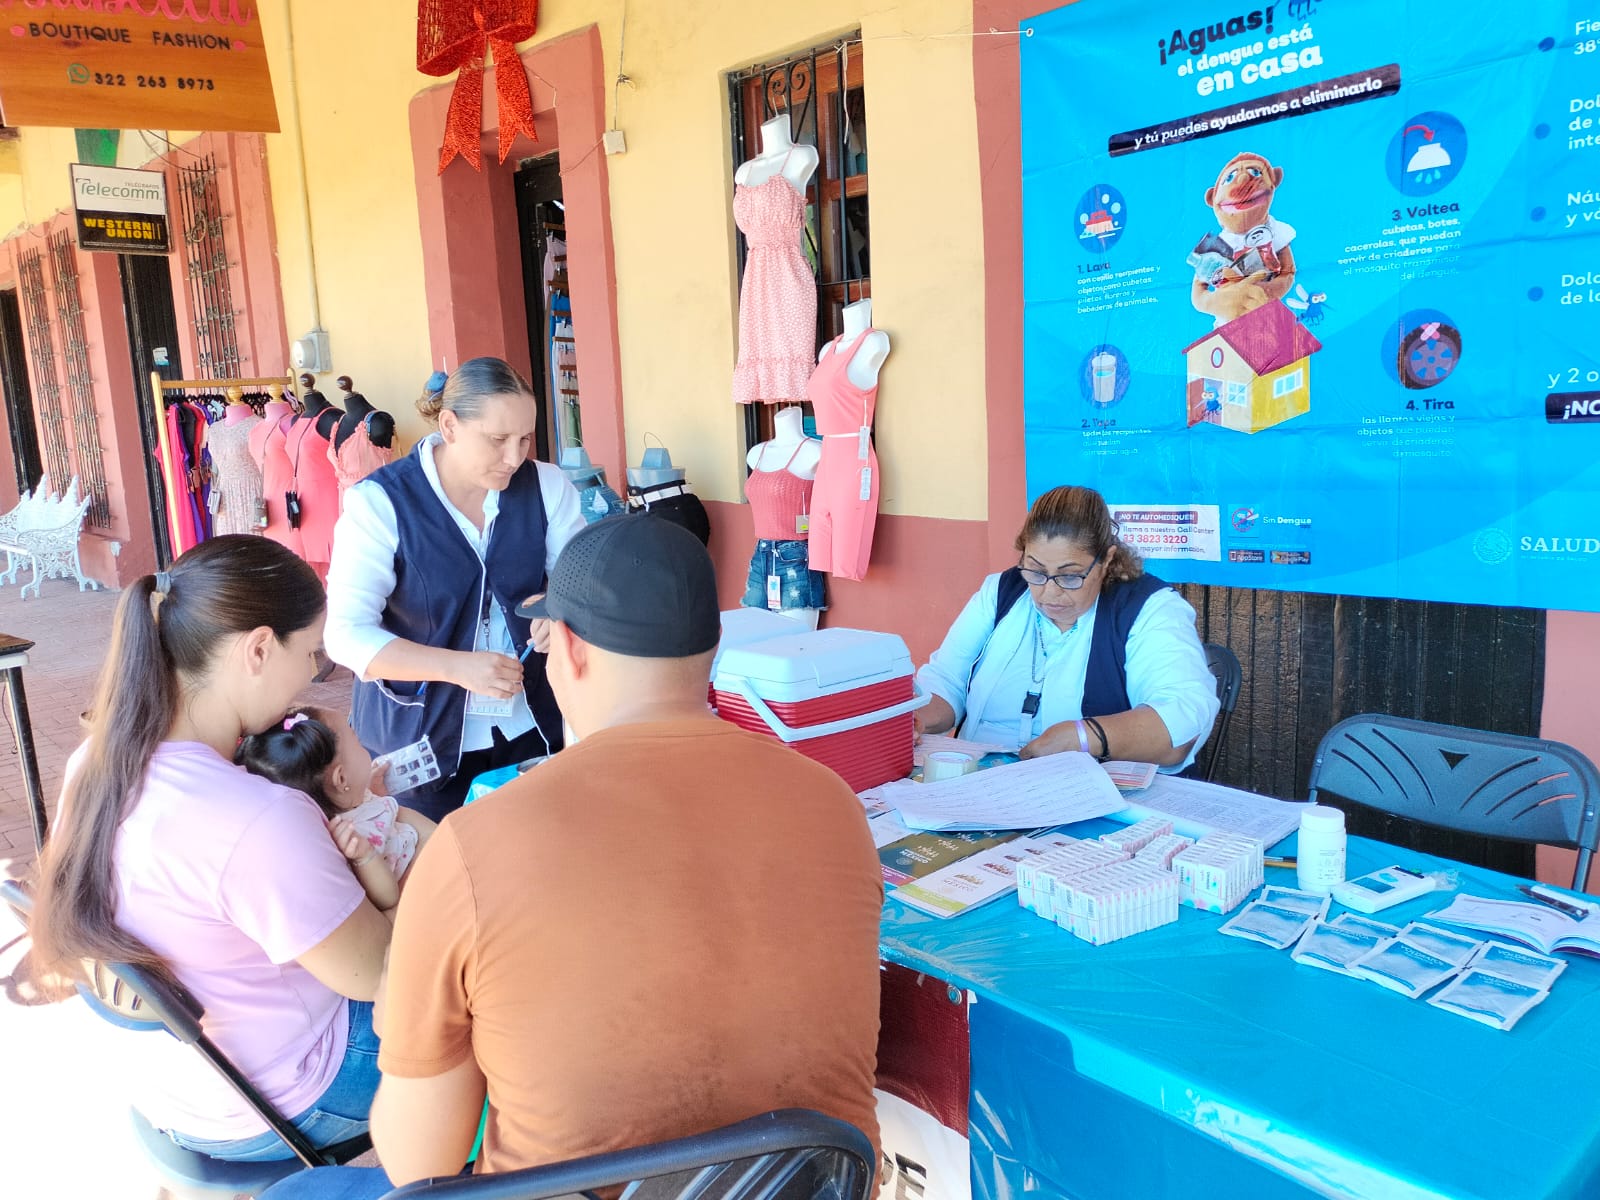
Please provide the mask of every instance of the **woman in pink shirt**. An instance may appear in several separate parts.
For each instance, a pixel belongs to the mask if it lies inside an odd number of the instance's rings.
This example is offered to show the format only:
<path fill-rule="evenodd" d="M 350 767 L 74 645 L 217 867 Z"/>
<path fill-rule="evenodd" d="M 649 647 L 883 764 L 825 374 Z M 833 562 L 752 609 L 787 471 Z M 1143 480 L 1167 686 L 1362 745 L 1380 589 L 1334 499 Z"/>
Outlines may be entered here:
<path fill-rule="evenodd" d="M 226 535 L 200 544 L 163 572 L 137 580 L 121 598 L 95 702 L 92 731 L 69 765 L 56 828 L 42 854 L 33 936 L 40 962 L 69 975 L 86 959 L 134 962 L 177 979 L 203 1004 L 205 1030 L 260 1091 L 320 1146 L 361 1133 L 378 1080 L 371 1008 L 392 926 L 368 900 L 313 800 L 247 772 L 230 761 L 240 737 L 272 726 L 314 675 L 325 613 L 324 591 L 309 565 L 270 539 Z M 194 1052 L 171 1038 L 125 1037 L 135 1105 L 179 1144 L 234 1161 L 288 1158 L 288 1148 Z"/>

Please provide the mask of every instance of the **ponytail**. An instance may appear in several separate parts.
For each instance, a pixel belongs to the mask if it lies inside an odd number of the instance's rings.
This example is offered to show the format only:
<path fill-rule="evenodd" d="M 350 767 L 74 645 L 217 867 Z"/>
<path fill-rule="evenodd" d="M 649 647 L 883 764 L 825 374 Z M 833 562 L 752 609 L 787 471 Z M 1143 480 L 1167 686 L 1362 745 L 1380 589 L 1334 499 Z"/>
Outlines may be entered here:
<path fill-rule="evenodd" d="M 114 851 L 119 827 L 138 802 L 150 761 L 176 721 L 184 680 L 203 676 L 224 638 L 268 626 L 280 641 L 314 623 L 326 604 L 321 584 L 309 566 L 278 543 L 254 536 L 232 535 L 210 539 L 179 557 L 169 572 L 143 576 L 128 588 L 117 606 L 110 648 L 99 679 L 80 764 L 63 791 L 57 822 L 38 864 L 38 891 L 31 928 L 36 957 L 46 969 L 78 977 L 83 960 L 128 962 L 171 976 L 163 962 L 149 947 L 117 925 Z"/>

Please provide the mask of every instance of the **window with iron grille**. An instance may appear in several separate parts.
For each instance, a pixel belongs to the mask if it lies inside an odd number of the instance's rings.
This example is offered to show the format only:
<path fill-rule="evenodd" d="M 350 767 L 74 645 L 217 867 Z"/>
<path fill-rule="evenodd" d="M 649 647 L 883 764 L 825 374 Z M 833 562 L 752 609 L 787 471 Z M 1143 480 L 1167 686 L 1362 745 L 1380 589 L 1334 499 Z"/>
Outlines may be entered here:
<path fill-rule="evenodd" d="M 231 291 L 231 275 L 220 194 L 218 165 L 213 154 L 201 157 L 195 164 L 181 167 L 179 192 L 184 242 L 183 253 L 196 333 L 198 375 L 202 378 L 227 379 L 241 375 L 241 357 L 236 326 L 237 315 Z"/>
<path fill-rule="evenodd" d="M 31 248 L 21 252 L 18 257 L 19 283 L 34 385 L 33 391 L 46 468 L 52 488 L 58 492 L 65 488 L 73 473 L 63 417 L 56 355 L 50 317 L 49 296 L 45 284 L 42 251 Z"/>
<path fill-rule="evenodd" d="M 111 526 L 103 459 L 104 455 L 99 432 L 86 328 L 73 237 L 63 229 L 49 235 L 56 308 L 61 336 L 72 425 L 74 458 L 78 467 L 82 492 L 89 498 L 88 524 L 102 528 Z"/>
<path fill-rule="evenodd" d="M 756 156 L 761 150 L 760 126 L 781 114 L 789 115 L 793 142 L 816 147 L 820 164 L 806 188 L 806 221 L 803 250 L 818 280 L 817 348 L 842 332 L 842 311 L 845 305 L 871 296 L 871 259 L 869 243 L 867 129 L 859 32 L 782 60 L 753 66 L 730 76 L 733 157 L 736 165 Z M 773 405 L 751 404 L 744 414 L 747 447 L 772 437 Z M 742 279 L 748 248 L 739 236 L 739 266 Z"/>

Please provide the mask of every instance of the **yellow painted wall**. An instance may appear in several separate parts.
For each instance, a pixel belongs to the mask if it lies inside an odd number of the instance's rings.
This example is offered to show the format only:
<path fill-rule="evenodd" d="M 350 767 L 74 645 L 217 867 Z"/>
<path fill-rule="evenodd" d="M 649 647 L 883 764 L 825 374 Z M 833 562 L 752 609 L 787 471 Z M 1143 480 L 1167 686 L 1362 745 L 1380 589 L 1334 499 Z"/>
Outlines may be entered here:
<path fill-rule="evenodd" d="M 615 75 L 626 7 L 626 72 L 633 80 L 612 118 L 627 134 L 628 154 L 609 159 L 628 453 L 636 461 L 648 431 L 662 438 L 708 499 L 737 499 L 743 479 L 740 422 L 728 396 L 736 348 L 736 286 L 726 72 L 862 28 L 869 137 L 875 320 L 894 340 L 877 411 L 885 513 L 982 520 L 986 506 L 981 214 L 970 40 L 943 36 L 970 27 L 971 0 L 910 0 L 863 15 L 856 0 L 813 0 L 803 5 L 752 4 L 747 1 L 543 0 L 539 41 L 599 23 L 608 78 Z M 407 105 L 418 90 L 437 82 L 414 71 L 414 5 L 316 0 L 266 0 L 261 8 L 284 133 L 266 139 L 289 337 L 312 324 L 298 157 L 289 127 L 291 78 L 298 80 L 322 322 L 331 334 L 336 373 L 349 373 L 371 400 L 395 413 L 408 442 L 423 430 L 410 405 L 430 365 Z M 0 231 L 42 219 L 70 201 L 65 165 L 74 156 L 71 130 L 26 130 L 21 144 L 22 196 L 0 185 Z M 141 146 L 137 133 L 124 136 L 124 162 Z M 285 18 L 293 17 L 294 49 L 291 73 Z"/>

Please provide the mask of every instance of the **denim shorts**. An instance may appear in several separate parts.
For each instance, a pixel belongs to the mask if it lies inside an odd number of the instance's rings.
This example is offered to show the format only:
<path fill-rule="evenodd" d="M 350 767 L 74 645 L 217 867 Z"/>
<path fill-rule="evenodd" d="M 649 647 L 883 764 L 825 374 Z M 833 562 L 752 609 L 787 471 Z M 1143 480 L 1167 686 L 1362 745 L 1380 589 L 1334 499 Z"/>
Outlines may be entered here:
<path fill-rule="evenodd" d="M 290 1121 L 319 1149 L 344 1141 L 367 1132 L 368 1118 L 380 1077 L 377 1062 L 379 1041 L 372 1027 L 372 1002 L 349 1001 L 349 1031 L 346 1051 L 339 1070 L 332 1082 L 312 1107 Z M 223 1141 L 190 1137 L 169 1129 L 168 1136 L 180 1146 L 223 1160 L 242 1162 L 276 1161 L 295 1157 L 285 1142 L 272 1130 L 246 1138 Z"/>
<path fill-rule="evenodd" d="M 776 575 L 781 583 L 781 609 L 822 609 L 827 608 L 824 574 L 809 569 L 809 549 L 807 541 L 758 539 L 749 567 L 746 592 L 740 603 L 743 607 L 768 608 L 767 578 Z"/>

